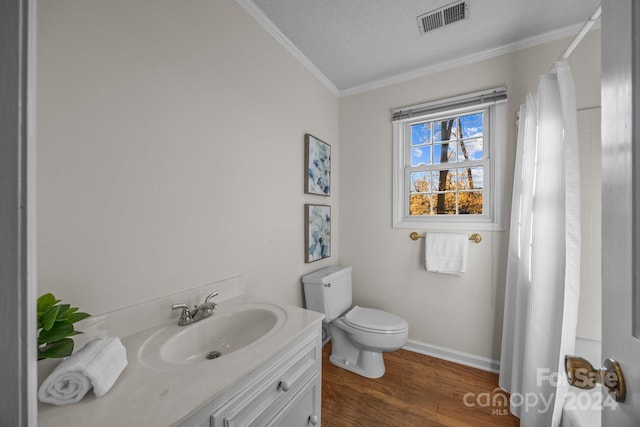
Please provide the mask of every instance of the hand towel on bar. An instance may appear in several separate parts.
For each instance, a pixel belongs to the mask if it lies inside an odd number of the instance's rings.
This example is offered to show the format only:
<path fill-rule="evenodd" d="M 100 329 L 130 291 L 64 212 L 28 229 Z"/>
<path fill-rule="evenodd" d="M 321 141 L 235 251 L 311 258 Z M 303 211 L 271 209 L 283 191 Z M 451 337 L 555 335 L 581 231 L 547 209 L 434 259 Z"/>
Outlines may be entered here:
<path fill-rule="evenodd" d="M 427 233 L 425 240 L 425 263 L 427 271 L 456 275 L 462 275 L 466 273 L 468 246 L 468 238 L 465 234 L 451 233 Z"/>
<path fill-rule="evenodd" d="M 109 337 L 92 341 L 60 363 L 44 381 L 38 391 L 38 397 L 40 401 L 56 405 L 64 405 L 80 401 L 92 387 L 96 396 L 101 397 L 111 388 L 127 364 L 126 350 L 118 337 Z"/>

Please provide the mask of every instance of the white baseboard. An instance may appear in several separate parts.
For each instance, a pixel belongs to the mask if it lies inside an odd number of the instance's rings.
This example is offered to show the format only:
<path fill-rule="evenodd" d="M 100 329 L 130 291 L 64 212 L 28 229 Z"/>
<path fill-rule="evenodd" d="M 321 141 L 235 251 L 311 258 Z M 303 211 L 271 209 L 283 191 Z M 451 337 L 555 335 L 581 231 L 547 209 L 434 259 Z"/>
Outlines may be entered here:
<path fill-rule="evenodd" d="M 471 367 L 495 373 L 498 373 L 500 364 L 499 361 L 471 354 L 436 346 L 413 340 L 409 340 L 403 349 L 430 356 Z"/>

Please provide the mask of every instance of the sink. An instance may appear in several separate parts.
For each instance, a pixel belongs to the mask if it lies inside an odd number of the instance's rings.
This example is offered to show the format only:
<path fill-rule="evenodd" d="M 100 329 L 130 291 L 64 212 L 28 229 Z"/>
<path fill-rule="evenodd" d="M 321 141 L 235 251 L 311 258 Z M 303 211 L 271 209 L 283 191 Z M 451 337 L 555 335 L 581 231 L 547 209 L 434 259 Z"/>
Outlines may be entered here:
<path fill-rule="evenodd" d="M 281 327 L 286 318 L 286 313 L 278 306 L 266 304 L 244 304 L 225 307 L 220 306 L 211 317 L 186 326 L 179 326 L 175 324 L 167 325 L 157 328 L 142 345 L 139 352 L 140 361 L 150 367 L 158 367 L 184 364 L 205 363 L 214 363 L 214 359 L 226 356 L 234 352 L 242 350 L 266 337 Z"/>

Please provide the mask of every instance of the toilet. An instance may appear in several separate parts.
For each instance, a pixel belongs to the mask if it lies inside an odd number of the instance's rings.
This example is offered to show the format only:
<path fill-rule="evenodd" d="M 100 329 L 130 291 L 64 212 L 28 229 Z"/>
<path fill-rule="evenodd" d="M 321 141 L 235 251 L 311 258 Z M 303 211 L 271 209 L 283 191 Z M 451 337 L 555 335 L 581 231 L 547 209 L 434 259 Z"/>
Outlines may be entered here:
<path fill-rule="evenodd" d="M 305 294 L 306 307 L 311 310 L 324 313 L 329 326 L 332 343 L 332 353 L 329 361 L 335 365 L 368 378 L 378 378 L 384 375 L 385 369 L 382 352 L 396 351 L 406 344 L 408 337 L 408 324 L 403 318 L 381 310 L 352 306 L 352 283 L 351 276 L 352 268 L 333 265 L 303 276 L 302 280 Z"/>

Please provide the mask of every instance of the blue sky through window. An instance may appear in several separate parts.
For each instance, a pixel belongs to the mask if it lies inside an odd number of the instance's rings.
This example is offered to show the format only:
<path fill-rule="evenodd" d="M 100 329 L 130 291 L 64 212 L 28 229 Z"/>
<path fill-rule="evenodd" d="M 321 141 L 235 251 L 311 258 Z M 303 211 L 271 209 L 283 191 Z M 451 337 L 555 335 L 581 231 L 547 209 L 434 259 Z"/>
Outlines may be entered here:
<path fill-rule="evenodd" d="M 448 145 L 447 158 L 449 162 L 472 160 L 479 160 L 483 158 L 483 112 L 477 113 L 425 122 L 411 125 L 411 166 L 428 165 L 442 163 L 441 158 L 443 146 L 442 135 L 442 121 L 454 120 Z M 460 137 L 464 140 L 464 145 L 455 142 Z"/>

